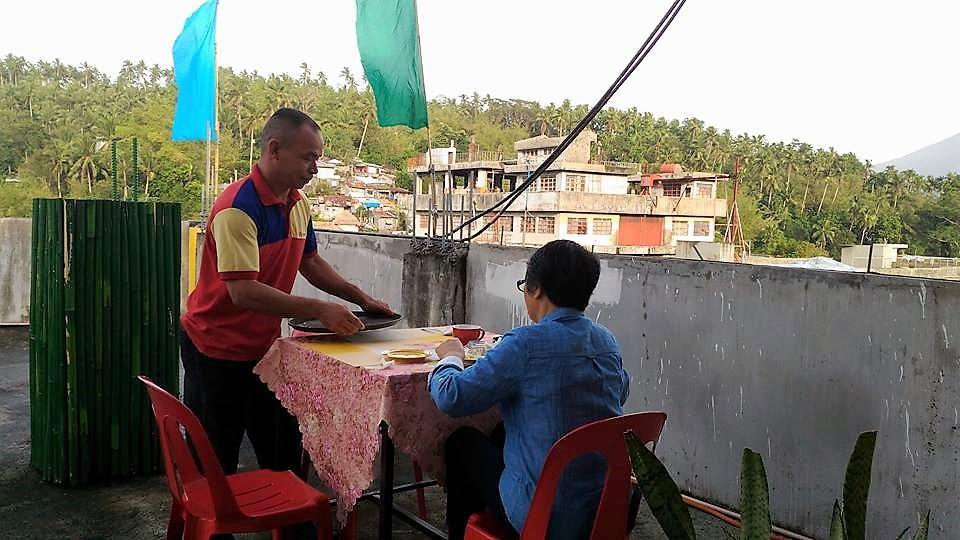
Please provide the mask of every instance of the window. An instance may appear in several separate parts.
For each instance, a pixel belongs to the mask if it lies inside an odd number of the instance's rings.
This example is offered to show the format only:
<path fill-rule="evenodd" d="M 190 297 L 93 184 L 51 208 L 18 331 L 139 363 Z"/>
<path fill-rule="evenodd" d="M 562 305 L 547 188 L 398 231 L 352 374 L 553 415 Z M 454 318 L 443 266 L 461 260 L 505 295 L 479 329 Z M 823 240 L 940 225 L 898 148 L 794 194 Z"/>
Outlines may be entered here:
<path fill-rule="evenodd" d="M 602 191 L 600 178 L 596 176 L 591 176 L 588 181 L 587 191 L 591 193 L 601 193 Z"/>
<path fill-rule="evenodd" d="M 419 223 L 418 227 L 422 229 L 427 229 L 429 226 L 429 215 L 427 214 L 419 214 L 418 217 Z"/>
<path fill-rule="evenodd" d="M 555 234 L 555 217 L 537 217 L 537 233 L 546 234 Z"/>
<path fill-rule="evenodd" d="M 533 233 L 537 232 L 536 228 L 537 218 L 535 217 L 524 217 L 522 223 L 522 232 L 529 233 Z"/>
<path fill-rule="evenodd" d="M 664 183 L 663 186 L 664 196 L 673 197 L 681 197 L 681 184 L 677 183 Z"/>
<path fill-rule="evenodd" d="M 672 232 L 673 236 L 689 236 L 689 222 L 684 220 L 674 220 Z"/>
<path fill-rule="evenodd" d="M 694 221 L 694 228 L 693 235 L 700 237 L 709 237 L 710 222 L 698 220 L 699 221 Z"/>
<path fill-rule="evenodd" d="M 567 218 L 567 233 L 577 235 L 583 235 L 587 234 L 587 218 Z"/>
<path fill-rule="evenodd" d="M 497 229 L 497 224 L 493 223 L 480 235 L 479 240 L 485 242 L 495 242 L 499 240 L 499 232 Z M 488 216 L 484 220 L 486 225 L 493 222 L 492 216 Z"/>
<path fill-rule="evenodd" d="M 538 186 L 538 191 L 556 191 L 557 188 L 556 183 L 556 175 L 542 175 L 537 182 Z"/>
<path fill-rule="evenodd" d="M 593 221 L 593 235 L 608 235 L 612 233 L 612 219 L 606 218 L 595 218 Z"/>
<path fill-rule="evenodd" d="M 513 218 L 508 216 L 502 216 L 485 231 L 480 237 L 480 241 L 496 243 L 500 242 L 502 237 L 505 242 L 510 241 L 509 234 L 513 229 Z M 494 219 L 489 216 L 485 218 L 486 223 L 491 223 Z"/>
<path fill-rule="evenodd" d="M 586 180 L 584 175 L 580 175 L 566 174 L 566 191 L 571 192 L 581 192 L 585 191 L 585 186 Z"/>
<path fill-rule="evenodd" d="M 709 199 L 713 198 L 713 185 L 709 183 L 698 183 L 697 187 L 696 196 L 698 198 Z"/>

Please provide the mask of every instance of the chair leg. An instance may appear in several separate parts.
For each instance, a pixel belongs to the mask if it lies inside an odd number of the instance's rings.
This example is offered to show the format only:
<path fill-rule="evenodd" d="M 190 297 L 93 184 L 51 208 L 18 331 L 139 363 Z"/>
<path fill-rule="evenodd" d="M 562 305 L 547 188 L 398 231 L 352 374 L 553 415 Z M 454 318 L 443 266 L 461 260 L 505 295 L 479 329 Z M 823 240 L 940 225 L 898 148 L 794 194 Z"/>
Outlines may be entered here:
<path fill-rule="evenodd" d="M 211 531 L 208 530 L 208 527 L 194 519 L 187 519 L 184 526 L 184 540 L 208 540 L 212 535 Z"/>
<path fill-rule="evenodd" d="M 416 490 L 416 495 L 419 517 L 425 521 L 427 518 L 427 511 L 424 492 L 424 488 L 419 486 Z M 413 470 L 415 482 L 419 482 L 423 480 L 423 476 L 422 471 L 418 463 L 414 462 L 413 465 Z"/>
<path fill-rule="evenodd" d="M 173 502 L 171 506 L 166 535 L 166 540 L 182 540 L 184 535 L 184 523 L 182 511 L 177 503 Z"/>

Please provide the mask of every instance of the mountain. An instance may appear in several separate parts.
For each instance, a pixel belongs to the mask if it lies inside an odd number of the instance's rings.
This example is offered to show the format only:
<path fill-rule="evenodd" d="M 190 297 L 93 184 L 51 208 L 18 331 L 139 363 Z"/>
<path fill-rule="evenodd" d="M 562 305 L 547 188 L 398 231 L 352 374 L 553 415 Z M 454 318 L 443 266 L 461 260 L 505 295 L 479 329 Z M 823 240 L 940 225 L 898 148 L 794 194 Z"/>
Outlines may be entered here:
<path fill-rule="evenodd" d="M 891 165 L 901 170 L 912 169 L 922 175 L 929 176 L 942 176 L 948 173 L 960 173 L 960 133 L 915 151 L 899 158 L 881 164 L 880 169 Z"/>

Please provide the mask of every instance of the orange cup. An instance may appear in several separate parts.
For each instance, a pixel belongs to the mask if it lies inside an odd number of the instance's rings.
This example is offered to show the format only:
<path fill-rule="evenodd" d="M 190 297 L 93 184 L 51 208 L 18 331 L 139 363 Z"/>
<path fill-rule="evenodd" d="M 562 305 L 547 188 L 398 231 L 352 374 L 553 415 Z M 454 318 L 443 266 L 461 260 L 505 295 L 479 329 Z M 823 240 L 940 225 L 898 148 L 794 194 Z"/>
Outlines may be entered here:
<path fill-rule="evenodd" d="M 465 324 L 461 324 L 452 326 L 452 333 L 464 346 L 471 341 L 483 339 L 485 332 L 479 325 Z"/>

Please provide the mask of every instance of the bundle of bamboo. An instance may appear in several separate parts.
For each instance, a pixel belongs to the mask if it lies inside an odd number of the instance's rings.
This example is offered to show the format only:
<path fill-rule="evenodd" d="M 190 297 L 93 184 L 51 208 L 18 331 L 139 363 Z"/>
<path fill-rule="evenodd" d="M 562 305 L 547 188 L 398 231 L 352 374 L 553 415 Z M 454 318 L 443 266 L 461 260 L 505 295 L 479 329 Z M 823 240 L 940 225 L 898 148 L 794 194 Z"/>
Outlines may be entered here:
<path fill-rule="evenodd" d="M 180 267 L 180 205 L 176 204 L 90 200 L 35 199 L 33 206 L 32 290 L 30 311 L 31 461 L 45 480 L 69 486 L 83 485 L 93 481 L 159 472 L 161 460 L 148 400 L 135 378 L 142 373 L 175 392 L 179 385 L 178 358 L 179 273 Z"/>

